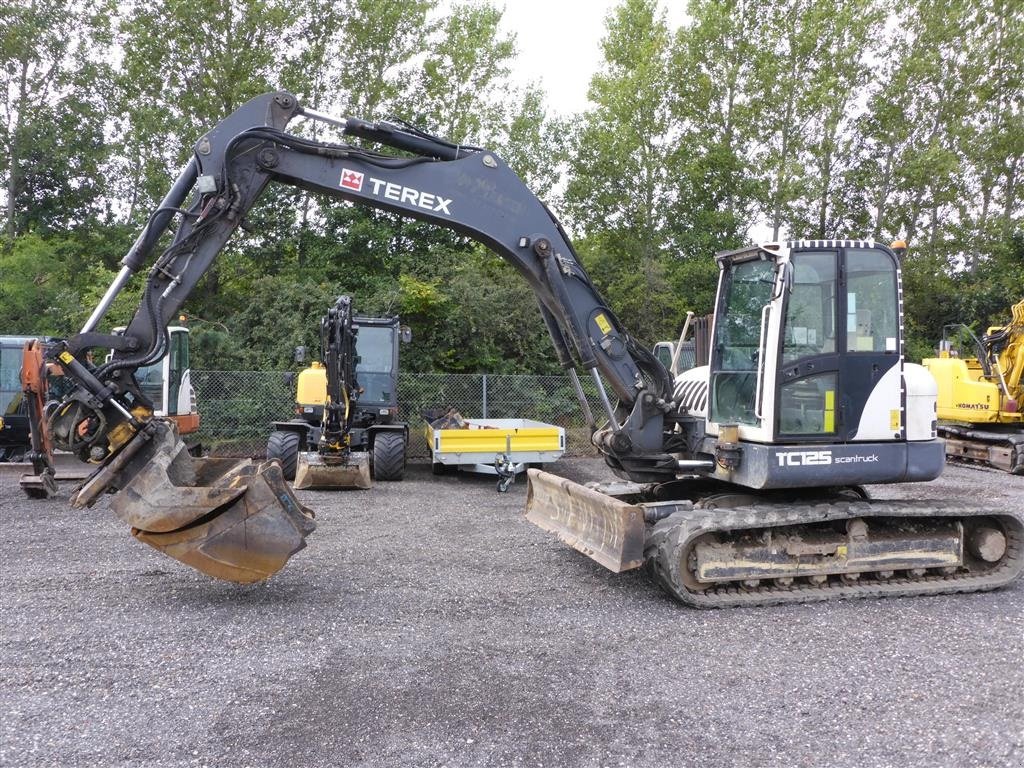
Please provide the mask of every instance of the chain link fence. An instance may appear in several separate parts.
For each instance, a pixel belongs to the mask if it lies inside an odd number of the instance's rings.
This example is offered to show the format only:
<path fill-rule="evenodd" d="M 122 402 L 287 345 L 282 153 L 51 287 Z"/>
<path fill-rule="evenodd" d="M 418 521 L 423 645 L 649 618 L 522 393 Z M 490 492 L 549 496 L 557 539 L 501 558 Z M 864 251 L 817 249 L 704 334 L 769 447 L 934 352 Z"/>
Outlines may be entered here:
<path fill-rule="evenodd" d="M 429 455 L 425 437 L 423 413 L 430 410 L 454 408 L 466 418 L 523 418 L 554 424 L 566 429 L 567 455 L 592 455 L 594 450 L 589 441 L 589 432 L 569 378 L 563 375 L 421 374 L 403 373 L 398 378 L 399 417 L 410 425 L 409 458 L 423 458 Z M 263 371 L 192 371 L 191 376 L 201 418 L 201 427 L 198 438 L 211 455 L 234 456 L 258 456 L 264 454 L 271 422 L 292 419 L 295 400 L 295 387 L 285 372 Z M 594 417 L 602 424 L 604 414 L 594 381 L 588 379 L 580 381 Z"/>

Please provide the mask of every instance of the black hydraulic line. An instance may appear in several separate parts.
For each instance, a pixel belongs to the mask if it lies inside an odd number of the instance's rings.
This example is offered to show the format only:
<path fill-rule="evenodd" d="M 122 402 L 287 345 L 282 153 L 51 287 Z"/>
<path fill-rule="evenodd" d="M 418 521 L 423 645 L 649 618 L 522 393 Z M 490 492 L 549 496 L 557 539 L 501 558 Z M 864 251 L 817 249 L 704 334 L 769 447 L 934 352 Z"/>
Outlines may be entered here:
<path fill-rule="evenodd" d="M 167 229 L 198 178 L 198 164 L 194 156 L 184 168 L 171 188 L 151 216 L 147 224 L 121 262 L 135 273 L 142 267 L 159 238 Z"/>
<path fill-rule="evenodd" d="M 441 160 L 455 160 L 474 154 L 475 150 L 470 150 L 437 140 L 424 134 L 412 134 L 387 123 L 372 123 L 354 118 L 346 118 L 346 127 L 342 130 L 346 134 L 366 139 L 401 150 L 407 151 Z"/>
<path fill-rule="evenodd" d="M 547 308 L 542 302 L 538 300 L 537 304 L 555 350 L 560 366 L 567 370 L 575 368 L 575 364 L 561 328 L 553 314 Z"/>

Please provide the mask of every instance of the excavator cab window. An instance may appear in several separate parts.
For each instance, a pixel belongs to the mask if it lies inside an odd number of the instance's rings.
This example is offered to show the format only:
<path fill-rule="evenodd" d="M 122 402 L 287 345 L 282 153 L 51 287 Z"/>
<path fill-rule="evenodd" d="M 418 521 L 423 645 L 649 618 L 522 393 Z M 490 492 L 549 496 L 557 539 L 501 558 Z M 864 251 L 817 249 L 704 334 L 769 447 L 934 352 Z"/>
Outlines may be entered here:
<path fill-rule="evenodd" d="M 189 357 L 188 332 L 181 329 L 171 330 L 169 375 L 168 380 L 168 415 L 178 415 L 178 408 L 179 396 L 184 372 L 189 369 L 190 364 Z"/>
<path fill-rule="evenodd" d="M 711 420 L 719 423 L 752 425 L 758 423 L 755 404 L 763 309 L 771 303 L 776 271 L 775 261 L 766 260 L 751 260 L 731 264 L 724 278 L 719 320 L 716 324 L 712 366 Z"/>
<path fill-rule="evenodd" d="M 896 276 L 890 259 L 881 251 L 874 249 L 848 249 L 846 255 L 847 282 L 846 323 L 848 352 L 896 353 L 897 349 L 898 321 L 894 299 L 896 292 Z"/>
<path fill-rule="evenodd" d="M 780 386 L 778 416 L 780 433 L 797 435 L 832 434 L 836 429 L 837 359 L 837 253 L 833 251 L 806 251 L 794 253 L 792 259 L 793 281 L 786 305 L 782 345 L 783 381 Z M 832 370 L 809 375 L 799 363 L 805 360 L 830 361 Z M 794 363 L 792 376 L 785 366 Z"/>
<path fill-rule="evenodd" d="M 21 343 L 13 344 L 0 344 L 0 416 L 16 412 L 21 397 L 20 371 L 22 356 L 22 348 Z"/>
<path fill-rule="evenodd" d="M 358 360 L 356 367 L 356 378 L 363 391 L 359 398 L 359 404 L 392 404 L 395 399 L 395 386 L 394 371 L 396 340 L 396 329 L 389 326 L 385 327 L 360 324 L 356 341 Z"/>
<path fill-rule="evenodd" d="M 784 363 L 815 355 L 834 354 L 836 350 L 836 254 L 832 251 L 806 252 L 795 254 L 793 260 L 793 281 L 785 316 L 785 328 L 782 359 Z"/>
<path fill-rule="evenodd" d="M 140 368 L 135 371 L 135 377 L 143 394 L 153 403 L 154 408 L 157 412 L 166 413 L 165 408 L 163 389 L 163 360 Z"/>

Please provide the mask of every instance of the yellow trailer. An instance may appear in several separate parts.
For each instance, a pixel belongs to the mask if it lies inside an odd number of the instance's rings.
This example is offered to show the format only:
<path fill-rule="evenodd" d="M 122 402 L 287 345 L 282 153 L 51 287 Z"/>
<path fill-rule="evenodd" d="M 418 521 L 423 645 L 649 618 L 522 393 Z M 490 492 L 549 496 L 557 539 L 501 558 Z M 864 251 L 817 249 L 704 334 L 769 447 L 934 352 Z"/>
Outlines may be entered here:
<path fill-rule="evenodd" d="M 552 462 L 563 456 L 565 449 L 565 431 L 562 427 L 527 419 L 468 419 L 463 422 L 464 427 L 438 428 L 426 425 L 425 434 L 431 453 L 432 467 L 435 473 L 457 469 L 495 475 L 499 474 L 495 460 L 504 455 L 516 473 L 523 472 L 529 466 Z"/>

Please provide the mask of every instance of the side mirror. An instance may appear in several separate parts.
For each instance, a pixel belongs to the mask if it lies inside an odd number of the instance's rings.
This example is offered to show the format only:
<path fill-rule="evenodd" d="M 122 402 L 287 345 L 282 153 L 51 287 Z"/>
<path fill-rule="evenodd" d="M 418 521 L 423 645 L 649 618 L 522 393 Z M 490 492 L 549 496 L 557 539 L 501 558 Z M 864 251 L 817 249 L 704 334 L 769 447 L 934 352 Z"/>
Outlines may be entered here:
<path fill-rule="evenodd" d="M 295 363 L 304 363 L 306 356 L 306 346 L 295 346 L 294 351 L 293 358 Z"/>
<path fill-rule="evenodd" d="M 412 339 L 412 332 L 411 327 L 402 324 L 399 328 L 399 338 L 402 343 L 410 343 Z"/>

